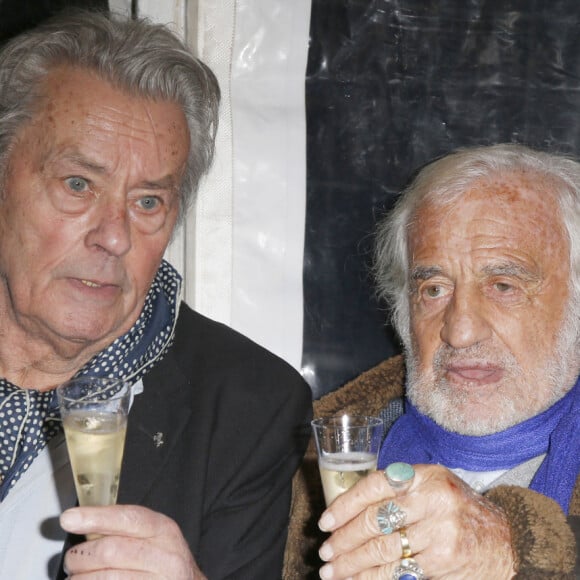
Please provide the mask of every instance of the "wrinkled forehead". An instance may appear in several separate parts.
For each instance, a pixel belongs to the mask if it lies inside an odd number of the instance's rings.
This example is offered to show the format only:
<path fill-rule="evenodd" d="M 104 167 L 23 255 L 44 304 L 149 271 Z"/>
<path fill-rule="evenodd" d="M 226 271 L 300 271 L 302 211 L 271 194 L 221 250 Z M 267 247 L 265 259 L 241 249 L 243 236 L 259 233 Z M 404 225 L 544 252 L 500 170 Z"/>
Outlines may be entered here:
<path fill-rule="evenodd" d="M 411 232 L 414 225 L 421 225 L 421 217 L 437 212 L 441 217 L 451 213 L 462 213 L 471 201 L 477 200 L 481 211 L 505 211 L 507 219 L 527 219 L 534 221 L 540 218 L 545 223 L 550 222 L 554 229 L 565 231 L 562 213 L 558 199 L 558 190 L 566 185 L 555 178 L 528 171 L 519 171 L 506 174 L 499 174 L 477 179 L 467 183 L 450 185 L 446 184 L 435 184 L 432 189 L 426 189 L 410 214 L 409 224 Z"/>
<path fill-rule="evenodd" d="M 410 221 L 407 232 L 407 258 L 412 265 L 419 254 L 425 257 L 438 255 L 440 260 L 453 248 L 467 256 L 484 255 L 490 259 L 495 254 L 525 254 L 529 260 L 547 264 L 554 259 L 564 269 L 570 258 L 570 240 L 563 219 L 557 196 L 547 183 L 509 177 L 492 178 L 473 182 L 455 196 L 426 198 L 417 208 Z"/>
<path fill-rule="evenodd" d="M 185 132 L 189 131 L 184 109 L 180 103 L 168 98 L 163 98 L 135 91 L 110 80 L 98 72 L 90 68 L 83 68 L 66 64 L 52 67 L 35 89 L 36 96 L 32 99 L 30 112 L 33 119 L 40 116 L 49 117 L 56 112 L 70 114 L 81 108 L 89 112 L 96 106 L 106 107 L 109 103 L 114 107 L 135 109 L 140 105 L 145 108 L 149 107 L 162 108 L 166 109 L 173 118 L 175 112 L 179 118 L 177 123 L 172 123 L 175 128 Z"/>
<path fill-rule="evenodd" d="M 91 71 L 66 67 L 61 67 L 51 71 L 41 89 L 40 104 L 28 123 L 24 124 L 17 135 L 18 139 L 28 139 L 32 148 L 42 153 L 73 144 L 93 150 L 100 148 L 106 154 L 108 148 L 116 143 L 121 147 L 135 143 L 143 143 L 144 147 L 152 150 L 173 171 L 175 165 L 180 166 L 185 164 L 189 150 L 189 132 L 183 109 L 178 103 L 166 100 L 154 100 L 132 95 L 114 86 Z"/>

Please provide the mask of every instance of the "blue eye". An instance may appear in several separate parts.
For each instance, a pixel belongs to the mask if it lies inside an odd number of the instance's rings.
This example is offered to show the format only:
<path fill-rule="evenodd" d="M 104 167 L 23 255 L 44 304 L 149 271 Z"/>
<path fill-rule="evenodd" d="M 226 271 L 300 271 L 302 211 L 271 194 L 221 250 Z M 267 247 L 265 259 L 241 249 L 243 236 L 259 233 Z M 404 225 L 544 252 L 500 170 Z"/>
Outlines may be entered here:
<path fill-rule="evenodd" d="M 150 211 L 155 209 L 159 206 L 160 202 L 159 198 L 152 196 L 145 196 L 147 197 L 140 198 L 138 202 L 143 210 Z"/>
<path fill-rule="evenodd" d="M 88 182 L 83 177 L 74 176 L 66 179 L 65 181 L 70 189 L 76 192 L 82 192 L 88 190 Z"/>

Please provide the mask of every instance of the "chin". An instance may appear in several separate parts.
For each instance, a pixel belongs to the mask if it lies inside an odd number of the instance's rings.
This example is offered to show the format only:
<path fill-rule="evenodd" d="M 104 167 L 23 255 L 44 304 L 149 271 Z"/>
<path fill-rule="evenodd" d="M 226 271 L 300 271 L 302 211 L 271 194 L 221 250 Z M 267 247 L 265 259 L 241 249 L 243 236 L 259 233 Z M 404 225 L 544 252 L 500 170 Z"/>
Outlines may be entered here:
<path fill-rule="evenodd" d="M 62 326 L 55 333 L 64 339 L 64 341 L 80 345 L 88 345 L 100 343 L 107 340 L 107 338 L 113 336 L 112 341 L 115 336 L 112 335 L 114 331 L 109 324 L 103 324 L 105 321 L 101 319 L 92 321 L 86 320 L 82 321 L 75 321 L 75 323 Z"/>
<path fill-rule="evenodd" d="M 415 407 L 422 413 L 430 418 L 443 428 L 448 431 L 464 435 L 479 436 L 488 435 L 500 432 L 527 419 L 531 416 L 529 410 L 525 413 L 517 409 L 513 399 L 495 394 L 492 401 L 482 402 L 468 395 L 449 389 L 445 392 L 431 388 L 422 392 L 414 387 L 409 392 L 409 398 Z"/>
<path fill-rule="evenodd" d="M 501 382 L 483 390 L 460 386 L 446 379 L 444 373 L 423 373 L 418 370 L 418 365 L 408 368 L 409 376 L 407 395 L 412 404 L 423 414 L 430 418 L 441 427 L 448 431 L 464 435 L 479 436 L 494 434 L 505 430 L 533 416 L 537 411 L 537 402 L 532 401 L 526 394 L 526 389 L 521 389 L 523 383 L 508 374 Z"/>
<path fill-rule="evenodd" d="M 461 400 L 456 397 L 451 401 L 446 402 L 443 398 L 439 397 L 435 403 L 425 405 L 425 409 L 419 409 L 446 430 L 464 435 L 481 436 L 494 434 L 505 430 L 529 418 L 529 413 L 524 414 L 518 411 L 511 400 L 505 398 L 500 404 L 492 405 L 483 405 L 477 402 Z"/>

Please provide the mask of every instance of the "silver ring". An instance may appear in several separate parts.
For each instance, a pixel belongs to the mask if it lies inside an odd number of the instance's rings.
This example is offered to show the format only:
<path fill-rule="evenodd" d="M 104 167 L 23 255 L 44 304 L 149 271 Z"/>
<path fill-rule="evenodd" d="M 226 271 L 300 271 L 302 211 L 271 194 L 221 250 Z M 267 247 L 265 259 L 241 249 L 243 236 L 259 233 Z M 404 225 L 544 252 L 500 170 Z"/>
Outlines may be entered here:
<path fill-rule="evenodd" d="M 396 491 L 403 492 L 410 486 L 414 478 L 415 474 L 413 467 L 410 464 L 401 462 L 396 462 L 388 465 L 384 470 L 384 474 L 390 486 Z"/>
<path fill-rule="evenodd" d="M 405 558 L 400 561 L 400 563 L 394 570 L 392 580 L 426 580 L 423 570 L 419 566 L 413 558 Z"/>
<path fill-rule="evenodd" d="M 390 500 L 388 503 L 380 506 L 377 512 L 377 521 L 379 529 L 383 534 L 387 535 L 404 527 L 406 519 L 406 514 L 397 504 Z"/>

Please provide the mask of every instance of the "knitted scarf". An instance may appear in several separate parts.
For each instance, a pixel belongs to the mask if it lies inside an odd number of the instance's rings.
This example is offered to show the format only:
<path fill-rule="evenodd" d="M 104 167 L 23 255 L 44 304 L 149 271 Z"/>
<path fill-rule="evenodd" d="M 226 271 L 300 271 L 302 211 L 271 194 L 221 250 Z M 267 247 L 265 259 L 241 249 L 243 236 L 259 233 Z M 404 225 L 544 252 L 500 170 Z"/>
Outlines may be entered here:
<path fill-rule="evenodd" d="M 517 425 L 498 433 L 485 436 L 467 436 L 449 432 L 418 411 L 408 400 L 405 404 L 405 414 L 395 422 L 384 441 L 380 451 L 378 464 L 380 469 L 395 461 L 404 461 L 410 463 L 441 464 L 449 468 L 460 468 L 472 471 L 491 471 L 511 468 L 543 453 L 547 454 L 530 484 L 530 488 L 557 501 L 567 514 L 571 496 L 580 468 L 580 377 L 573 388 L 562 398 L 544 412 Z"/>

